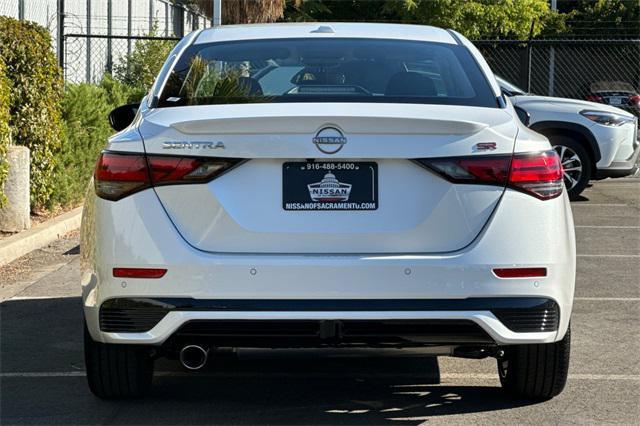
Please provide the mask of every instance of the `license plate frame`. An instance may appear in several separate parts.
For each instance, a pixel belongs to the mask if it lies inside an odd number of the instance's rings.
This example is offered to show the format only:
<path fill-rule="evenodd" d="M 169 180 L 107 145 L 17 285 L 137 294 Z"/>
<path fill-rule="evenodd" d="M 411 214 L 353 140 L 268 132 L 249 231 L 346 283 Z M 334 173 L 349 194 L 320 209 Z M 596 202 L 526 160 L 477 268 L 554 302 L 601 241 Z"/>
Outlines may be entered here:
<path fill-rule="evenodd" d="M 375 211 L 379 208 L 378 189 L 378 163 L 369 161 L 292 161 L 283 163 L 282 170 L 282 208 L 287 211 Z"/>

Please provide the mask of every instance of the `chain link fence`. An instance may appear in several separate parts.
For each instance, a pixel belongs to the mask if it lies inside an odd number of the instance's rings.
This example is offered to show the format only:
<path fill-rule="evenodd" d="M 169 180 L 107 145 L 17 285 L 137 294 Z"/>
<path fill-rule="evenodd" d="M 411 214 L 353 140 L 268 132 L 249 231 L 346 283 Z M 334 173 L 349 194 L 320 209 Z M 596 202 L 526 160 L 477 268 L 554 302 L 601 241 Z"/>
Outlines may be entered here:
<path fill-rule="evenodd" d="M 107 44 L 118 44 L 122 37 L 130 39 L 126 44 L 128 49 L 135 37 L 142 37 L 150 35 L 173 38 L 179 38 L 192 31 L 210 26 L 210 21 L 207 17 L 181 5 L 168 0 L 0 0 L 0 15 L 7 16 L 17 19 L 32 21 L 48 29 L 52 38 L 52 43 L 61 64 L 64 68 L 76 69 L 82 66 L 69 62 L 78 60 L 80 50 L 90 63 L 84 68 L 82 75 L 68 74 L 72 81 L 94 81 L 94 75 L 86 72 L 87 68 L 94 70 L 104 70 L 106 64 L 103 59 L 102 40 L 107 40 Z M 64 48 L 69 45 L 75 51 L 68 56 Z M 91 52 L 95 41 L 97 52 Z M 71 33 L 75 37 L 67 37 Z M 106 39 L 99 38 L 108 35 Z M 101 76 L 101 71 L 95 74 Z M 96 63 L 91 62 L 95 57 Z"/>
<path fill-rule="evenodd" d="M 64 76 L 67 83 L 99 83 L 105 73 L 112 73 L 115 68 L 126 61 L 128 55 L 135 47 L 135 43 L 141 40 L 169 41 L 175 43 L 180 39 L 176 37 L 118 36 L 70 34 L 65 36 Z"/>
<path fill-rule="evenodd" d="M 583 99 L 590 97 L 593 84 L 599 82 L 601 87 L 619 87 L 621 83 L 634 89 L 637 95 L 640 88 L 640 40 L 572 40 L 542 40 L 520 41 L 511 40 L 493 41 L 478 41 L 474 42 L 486 58 L 494 73 L 519 86 L 526 91 L 539 95 Z M 639 110 L 631 106 L 620 105 L 624 108 L 637 115 Z"/>

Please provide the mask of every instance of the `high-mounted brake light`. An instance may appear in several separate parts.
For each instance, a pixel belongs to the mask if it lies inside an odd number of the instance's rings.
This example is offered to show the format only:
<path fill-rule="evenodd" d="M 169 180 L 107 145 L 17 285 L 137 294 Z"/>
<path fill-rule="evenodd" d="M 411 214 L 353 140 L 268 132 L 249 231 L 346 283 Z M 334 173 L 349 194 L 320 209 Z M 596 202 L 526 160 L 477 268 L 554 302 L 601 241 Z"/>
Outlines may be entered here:
<path fill-rule="evenodd" d="M 141 154 L 103 152 L 97 162 L 94 180 L 96 193 L 99 197 L 114 201 L 118 200 L 138 191 L 154 186 L 177 184 L 204 183 L 216 178 L 242 161 L 241 159 L 227 158 L 148 156 Z"/>
<path fill-rule="evenodd" d="M 112 272 L 114 277 L 121 278 L 162 278 L 166 273 L 168 269 L 154 268 L 127 268 L 115 267 Z"/>
<path fill-rule="evenodd" d="M 560 160 L 557 153 L 553 150 L 543 152 L 508 155 L 501 155 L 457 157 L 428 159 L 421 159 L 416 161 L 452 182 L 457 183 L 507 186 L 527 193 L 543 200 L 554 198 L 560 195 L 563 189 L 563 175 Z"/>

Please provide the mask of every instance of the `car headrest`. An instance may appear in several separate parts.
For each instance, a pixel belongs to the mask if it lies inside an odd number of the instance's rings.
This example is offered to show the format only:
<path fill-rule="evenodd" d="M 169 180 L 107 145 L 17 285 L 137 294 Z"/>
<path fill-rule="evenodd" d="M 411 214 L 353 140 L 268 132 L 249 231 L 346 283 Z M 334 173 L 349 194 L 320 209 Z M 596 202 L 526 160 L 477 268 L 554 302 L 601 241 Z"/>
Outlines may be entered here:
<path fill-rule="evenodd" d="M 429 97 L 433 97 L 437 96 L 437 91 L 433 80 L 429 77 L 423 74 L 415 72 L 399 72 L 392 76 L 388 83 L 385 91 L 385 95 L 390 96 L 406 96 Z"/>

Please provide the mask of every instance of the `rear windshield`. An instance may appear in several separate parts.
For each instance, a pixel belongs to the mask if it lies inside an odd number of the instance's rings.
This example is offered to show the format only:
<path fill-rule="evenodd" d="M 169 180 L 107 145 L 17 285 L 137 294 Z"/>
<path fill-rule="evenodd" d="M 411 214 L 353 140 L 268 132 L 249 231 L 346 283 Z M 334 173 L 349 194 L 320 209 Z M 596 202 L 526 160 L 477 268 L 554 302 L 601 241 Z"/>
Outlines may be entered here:
<path fill-rule="evenodd" d="M 185 50 L 174 68 L 160 96 L 159 107 L 192 105 L 285 102 L 361 102 L 416 103 L 497 107 L 497 101 L 488 82 L 468 50 L 462 46 L 436 43 L 396 40 L 323 38 L 319 39 L 276 39 L 213 43 L 194 45 Z"/>

